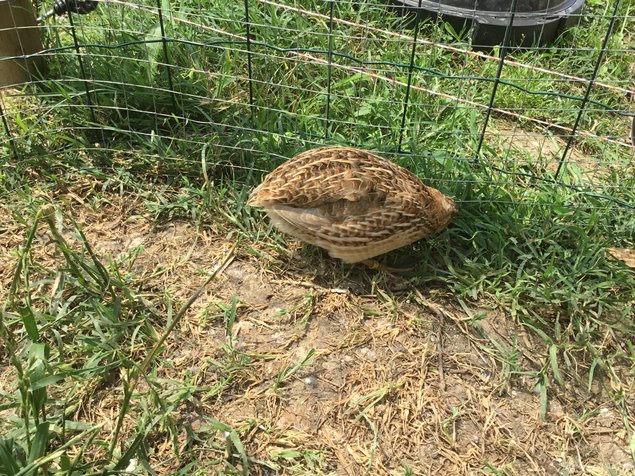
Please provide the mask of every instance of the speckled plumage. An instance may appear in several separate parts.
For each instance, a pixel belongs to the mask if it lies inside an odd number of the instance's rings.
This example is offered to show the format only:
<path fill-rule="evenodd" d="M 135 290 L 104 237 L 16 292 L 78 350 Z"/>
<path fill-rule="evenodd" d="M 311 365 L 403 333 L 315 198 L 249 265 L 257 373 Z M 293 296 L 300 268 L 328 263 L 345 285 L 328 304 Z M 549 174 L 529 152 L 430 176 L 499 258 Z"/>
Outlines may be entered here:
<path fill-rule="evenodd" d="M 368 151 L 345 147 L 323 147 L 304 152 L 283 164 L 270 173 L 251 194 L 248 202 L 251 206 L 264 208 L 273 223 L 278 229 L 303 241 L 326 249 L 331 256 L 349 263 L 360 262 L 401 247 L 438 232 L 446 227 L 459 209 L 455 202 L 434 188 L 427 186 L 411 172 Z"/>

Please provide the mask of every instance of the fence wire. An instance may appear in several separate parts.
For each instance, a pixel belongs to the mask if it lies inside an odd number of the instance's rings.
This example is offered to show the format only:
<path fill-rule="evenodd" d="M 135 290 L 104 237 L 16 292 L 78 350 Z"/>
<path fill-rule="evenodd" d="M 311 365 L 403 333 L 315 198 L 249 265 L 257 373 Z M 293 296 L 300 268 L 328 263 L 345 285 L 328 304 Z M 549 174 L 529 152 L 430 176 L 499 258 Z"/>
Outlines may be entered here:
<path fill-rule="evenodd" d="M 635 66 L 635 5 L 626 1 L 601 2 L 589 0 L 570 28 L 549 45 L 517 46 L 511 42 L 520 1 L 511 0 L 502 44 L 487 51 L 472 42 L 469 31 L 459 31 L 433 17 L 406 15 L 382 1 L 249 0 L 230 2 L 153 0 L 134 2 L 107 0 L 88 16 L 74 13 L 46 18 L 40 26 L 45 48 L 38 53 L 3 56 L 0 60 L 42 57 L 47 67 L 25 83 L 4 89 L 0 103 L 3 133 L 0 146 L 6 158 L 22 164 L 46 157 L 53 167 L 73 155 L 92 165 L 117 163 L 128 170 L 144 170 L 162 176 L 230 171 L 235 180 L 249 182 L 292 155 L 312 146 L 335 143 L 367 148 L 405 164 L 464 201 L 488 199 L 475 192 L 473 184 L 500 184 L 510 192 L 505 200 L 522 204 L 530 187 L 545 186 L 566 189 L 591 198 L 591 206 L 634 208 L 632 189 L 635 166 L 632 131 Z M 36 6 L 43 17 L 51 5 Z"/>

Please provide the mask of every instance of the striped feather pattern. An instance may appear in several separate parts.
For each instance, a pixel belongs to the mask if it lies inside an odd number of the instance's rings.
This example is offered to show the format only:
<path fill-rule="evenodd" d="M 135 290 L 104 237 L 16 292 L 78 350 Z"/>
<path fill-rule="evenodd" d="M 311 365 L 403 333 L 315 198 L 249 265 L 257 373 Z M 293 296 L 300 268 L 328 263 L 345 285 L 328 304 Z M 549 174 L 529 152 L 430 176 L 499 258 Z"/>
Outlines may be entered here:
<path fill-rule="evenodd" d="M 251 194 L 248 202 L 251 206 L 264 208 L 274 225 L 282 231 L 303 241 L 326 249 L 330 255 L 350 263 L 363 261 L 409 244 L 445 229 L 459 209 L 454 201 L 437 190 L 424 184 L 419 178 L 407 170 L 368 151 L 345 147 L 323 147 L 304 152 L 283 164 L 270 173 Z"/>

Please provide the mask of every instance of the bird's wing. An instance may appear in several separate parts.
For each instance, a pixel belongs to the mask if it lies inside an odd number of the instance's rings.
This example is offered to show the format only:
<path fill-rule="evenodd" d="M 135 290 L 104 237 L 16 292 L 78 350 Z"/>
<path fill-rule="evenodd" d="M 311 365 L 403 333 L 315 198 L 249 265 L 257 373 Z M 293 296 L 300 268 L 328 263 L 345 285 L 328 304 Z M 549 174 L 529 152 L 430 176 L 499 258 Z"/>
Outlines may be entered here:
<path fill-rule="evenodd" d="M 285 174 L 275 172 L 266 178 L 264 182 L 252 192 L 249 202 L 251 205 L 268 207 L 273 204 L 278 203 L 299 207 L 315 207 L 344 200 L 354 202 L 363 200 L 377 189 L 376 185 L 372 180 L 349 168 L 330 166 L 328 173 L 316 173 L 312 170 L 307 173 L 298 172 Z"/>
<path fill-rule="evenodd" d="M 318 240 L 324 240 L 328 242 L 363 243 L 372 241 L 373 237 L 364 231 L 368 226 L 367 220 L 358 215 L 333 215 L 332 210 L 327 207 L 307 208 L 300 208 L 287 205 L 277 204 L 271 207 L 268 212 L 273 224 L 281 230 L 306 241 L 314 243 Z"/>

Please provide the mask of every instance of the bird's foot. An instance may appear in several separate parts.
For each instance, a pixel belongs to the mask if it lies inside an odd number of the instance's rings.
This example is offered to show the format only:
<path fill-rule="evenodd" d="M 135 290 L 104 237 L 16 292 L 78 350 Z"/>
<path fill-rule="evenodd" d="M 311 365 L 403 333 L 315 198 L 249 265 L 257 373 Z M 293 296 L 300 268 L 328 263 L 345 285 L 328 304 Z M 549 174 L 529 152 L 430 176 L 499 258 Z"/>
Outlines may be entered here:
<path fill-rule="evenodd" d="M 360 263 L 365 265 L 369 268 L 373 270 L 380 271 L 390 274 L 399 273 L 404 273 L 412 271 L 415 269 L 414 267 L 402 268 L 389 267 L 384 265 L 373 259 L 368 259 L 370 260 L 365 260 Z"/>

